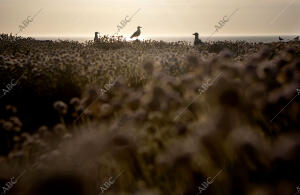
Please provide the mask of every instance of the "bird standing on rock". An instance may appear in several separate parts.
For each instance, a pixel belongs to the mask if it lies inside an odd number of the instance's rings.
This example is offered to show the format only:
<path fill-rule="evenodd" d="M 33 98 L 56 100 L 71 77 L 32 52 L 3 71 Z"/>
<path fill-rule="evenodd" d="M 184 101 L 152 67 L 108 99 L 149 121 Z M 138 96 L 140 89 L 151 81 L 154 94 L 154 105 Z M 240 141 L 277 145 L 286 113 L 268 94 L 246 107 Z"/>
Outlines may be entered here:
<path fill-rule="evenodd" d="M 284 39 L 279 36 L 279 41 L 283 41 Z"/>
<path fill-rule="evenodd" d="M 141 32 L 140 28 L 143 28 L 139 26 L 138 25 L 137 30 L 130 38 L 132 38 L 140 36 Z"/>
<path fill-rule="evenodd" d="M 199 34 L 197 32 L 193 34 L 195 36 L 194 45 L 195 46 L 196 46 L 202 43 L 202 42 L 199 38 Z"/>
<path fill-rule="evenodd" d="M 98 36 L 99 32 L 95 32 L 94 40 L 95 42 L 98 41 Z"/>

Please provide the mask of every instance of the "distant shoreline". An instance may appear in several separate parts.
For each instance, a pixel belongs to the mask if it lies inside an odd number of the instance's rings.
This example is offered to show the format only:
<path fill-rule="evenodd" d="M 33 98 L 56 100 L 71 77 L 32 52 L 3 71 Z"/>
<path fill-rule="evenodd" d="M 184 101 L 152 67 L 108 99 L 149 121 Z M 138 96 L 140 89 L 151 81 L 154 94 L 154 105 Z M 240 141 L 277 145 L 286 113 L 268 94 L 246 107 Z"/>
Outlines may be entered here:
<path fill-rule="evenodd" d="M 279 42 L 278 38 L 279 36 L 215 36 L 211 38 L 211 41 L 244 41 L 253 43 L 258 42 L 266 43 L 275 42 Z M 184 41 L 192 43 L 194 39 L 193 35 L 189 36 L 181 36 L 183 37 L 175 36 L 169 36 L 171 37 L 163 36 L 145 36 L 140 38 L 139 40 L 150 40 L 148 39 L 159 41 L 171 42 Z M 71 40 L 81 42 L 90 41 L 88 40 L 93 40 L 93 36 L 87 37 L 74 37 L 62 37 L 50 36 L 48 37 L 34 36 L 32 37 L 38 40 Z M 292 36 L 292 35 L 283 36 L 285 35 L 279 35 L 283 37 L 286 41 L 291 40 L 296 37 L 296 35 Z M 200 37 L 204 42 L 209 37 L 207 36 L 200 36 Z M 131 40 L 126 37 L 125 37 L 128 41 Z"/>

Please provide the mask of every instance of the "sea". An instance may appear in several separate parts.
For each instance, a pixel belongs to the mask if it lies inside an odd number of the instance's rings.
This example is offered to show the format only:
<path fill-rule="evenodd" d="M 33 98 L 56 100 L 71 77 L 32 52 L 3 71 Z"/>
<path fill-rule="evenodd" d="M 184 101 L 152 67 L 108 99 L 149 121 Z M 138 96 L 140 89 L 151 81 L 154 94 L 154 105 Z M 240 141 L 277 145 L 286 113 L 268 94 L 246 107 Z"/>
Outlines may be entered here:
<path fill-rule="evenodd" d="M 215 36 L 211 37 L 207 36 L 199 36 L 199 37 L 203 42 L 216 41 L 230 41 L 234 42 L 239 41 L 243 41 L 253 43 L 260 43 L 258 42 L 265 43 L 276 42 L 280 41 L 278 36 Z M 144 36 L 139 38 L 139 40 L 153 40 L 158 41 L 173 42 L 184 41 L 189 43 L 193 43 L 194 39 L 193 35 L 189 36 Z M 94 38 L 93 36 L 89 37 L 82 37 L 84 36 L 78 37 L 52 37 L 48 36 L 50 37 L 32 37 L 38 40 L 51 40 L 53 41 L 58 40 L 62 40 L 77 41 L 81 43 L 85 43 L 83 42 L 88 41 L 95 39 Z M 280 37 L 282 38 L 284 42 L 289 41 L 294 39 L 298 35 L 281 35 Z M 136 40 L 125 37 L 124 38 L 129 41 Z"/>

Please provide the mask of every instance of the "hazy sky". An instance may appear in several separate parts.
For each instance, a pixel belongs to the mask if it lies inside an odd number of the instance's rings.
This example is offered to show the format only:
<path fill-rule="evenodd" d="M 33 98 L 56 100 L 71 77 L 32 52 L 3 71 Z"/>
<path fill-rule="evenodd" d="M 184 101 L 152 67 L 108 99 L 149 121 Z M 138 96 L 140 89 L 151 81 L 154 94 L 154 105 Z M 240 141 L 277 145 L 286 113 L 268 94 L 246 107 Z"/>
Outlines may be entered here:
<path fill-rule="evenodd" d="M 237 9 L 239 9 L 216 35 L 262 35 L 299 34 L 300 28 L 299 20 L 300 18 L 300 0 L 37 0 L 0 0 L 0 33 L 17 33 L 18 27 L 28 16 L 32 16 L 41 9 L 43 9 L 26 28 L 20 35 L 29 36 L 87 36 L 85 35 L 93 36 L 94 32 L 98 31 L 101 35 L 106 34 L 114 34 L 117 30 L 117 26 L 126 15 L 130 16 L 139 9 L 141 9 L 126 26 L 121 30 L 120 35 L 127 36 L 135 31 L 138 25 L 142 26 L 142 35 L 160 35 L 167 36 L 169 35 L 188 36 L 195 32 L 199 32 L 200 35 L 209 35 L 215 31 L 215 26 L 224 16 L 228 16 Z"/>

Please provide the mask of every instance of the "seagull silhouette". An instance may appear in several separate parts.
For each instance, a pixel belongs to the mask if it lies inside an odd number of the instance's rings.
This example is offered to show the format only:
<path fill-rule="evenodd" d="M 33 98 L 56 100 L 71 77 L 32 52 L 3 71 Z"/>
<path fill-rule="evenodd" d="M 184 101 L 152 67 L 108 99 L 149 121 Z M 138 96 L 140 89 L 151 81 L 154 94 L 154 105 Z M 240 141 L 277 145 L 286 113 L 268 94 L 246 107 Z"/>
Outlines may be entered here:
<path fill-rule="evenodd" d="M 94 42 L 95 40 L 95 42 L 98 41 L 98 36 L 99 32 L 95 32 Z"/>
<path fill-rule="evenodd" d="M 140 28 L 143 28 L 139 26 L 138 25 L 137 30 L 135 33 L 134 32 L 130 38 L 132 38 L 140 36 L 141 32 Z"/>
<path fill-rule="evenodd" d="M 279 36 L 279 40 L 281 41 L 285 40 Z"/>
<path fill-rule="evenodd" d="M 195 36 L 194 45 L 195 46 L 201 44 L 202 42 L 199 38 L 199 34 L 197 32 L 193 34 Z"/>

